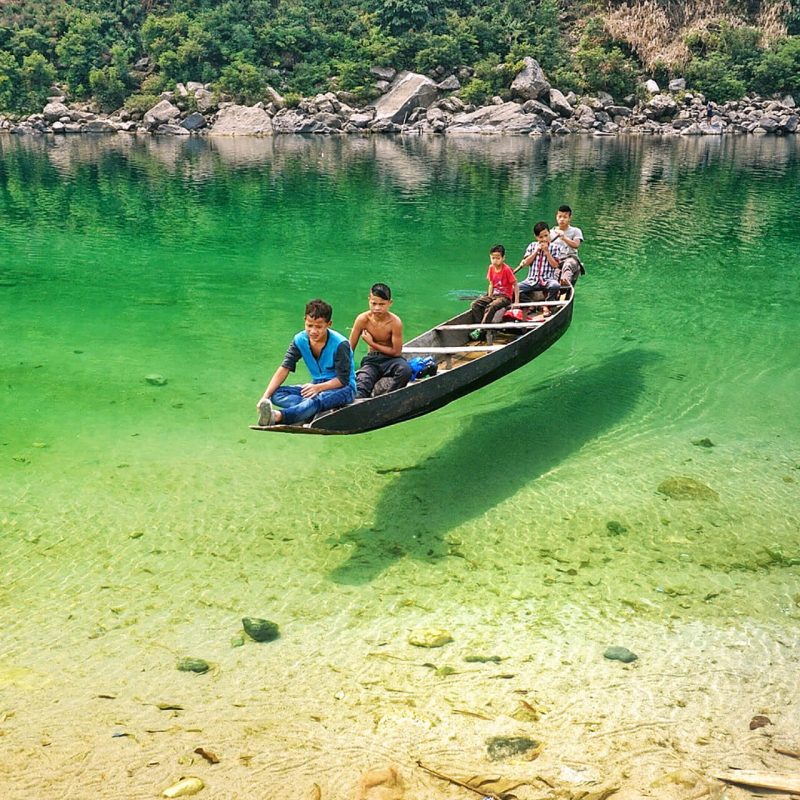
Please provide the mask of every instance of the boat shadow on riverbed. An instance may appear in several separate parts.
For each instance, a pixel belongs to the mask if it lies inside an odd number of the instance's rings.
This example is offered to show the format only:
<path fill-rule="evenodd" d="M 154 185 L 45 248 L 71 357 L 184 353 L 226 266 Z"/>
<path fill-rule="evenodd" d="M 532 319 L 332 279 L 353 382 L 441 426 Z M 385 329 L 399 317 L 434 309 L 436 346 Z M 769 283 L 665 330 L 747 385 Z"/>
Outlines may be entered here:
<path fill-rule="evenodd" d="M 446 535 L 463 523 L 486 513 L 525 486 L 549 471 L 631 414 L 644 390 L 644 368 L 659 357 L 640 348 L 613 355 L 595 367 L 560 373 L 528 390 L 526 397 L 512 404 L 473 415 L 457 436 L 436 452 L 415 465 L 385 470 L 396 475 L 377 500 L 373 526 L 355 529 L 336 538 L 334 545 L 356 545 L 350 557 L 329 574 L 332 581 L 349 586 L 369 583 L 400 558 L 407 557 L 432 562 L 450 555 Z"/>

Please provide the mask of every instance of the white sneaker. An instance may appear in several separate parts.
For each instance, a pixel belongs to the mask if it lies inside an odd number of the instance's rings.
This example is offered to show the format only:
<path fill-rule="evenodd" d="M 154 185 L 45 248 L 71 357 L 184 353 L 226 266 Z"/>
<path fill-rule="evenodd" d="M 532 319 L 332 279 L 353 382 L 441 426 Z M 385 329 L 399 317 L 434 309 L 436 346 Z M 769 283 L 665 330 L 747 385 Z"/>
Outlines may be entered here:
<path fill-rule="evenodd" d="M 270 399 L 262 399 L 258 404 L 259 417 L 258 424 L 259 426 L 264 427 L 274 425 L 276 422 L 275 413 Z"/>

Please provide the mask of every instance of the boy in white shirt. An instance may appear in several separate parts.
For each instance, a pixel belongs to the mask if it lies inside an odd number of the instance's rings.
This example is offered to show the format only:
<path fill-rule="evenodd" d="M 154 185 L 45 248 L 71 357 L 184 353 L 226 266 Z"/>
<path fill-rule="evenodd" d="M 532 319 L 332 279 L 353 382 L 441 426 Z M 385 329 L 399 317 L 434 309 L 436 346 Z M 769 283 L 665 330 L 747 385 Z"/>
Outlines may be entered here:
<path fill-rule="evenodd" d="M 577 254 L 578 248 L 583 241 L 583 235 L 581 229 L 571 225 L 572 209 L 567 205 L 561 205 L 556 214 L 556 225 L 550 231 L 551 248 L 561 267 L 561 285 L 568 284 L 575 285 L 580 275 L 585 274 L 585 270 Z"/>

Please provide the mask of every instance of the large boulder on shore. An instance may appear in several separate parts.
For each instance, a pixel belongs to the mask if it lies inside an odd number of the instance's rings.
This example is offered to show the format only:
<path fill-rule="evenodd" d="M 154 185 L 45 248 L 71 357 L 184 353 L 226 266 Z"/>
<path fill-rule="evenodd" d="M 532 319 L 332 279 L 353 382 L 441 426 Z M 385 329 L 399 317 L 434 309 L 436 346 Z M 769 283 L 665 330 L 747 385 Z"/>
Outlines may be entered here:
<path fill-rule="evenodd" d="M 154 130 L 161 125 L 171 123 L 180 117 L 180 110 L 167 99 L 161 101 L 147 111 L 143 118 L 143 124 L 149 130 Z"/>
<path fill-rule="evenodd" d="M 403 70 L 393 81 L 388 91 L 375 102 L 375 122 L 387 121 L 397 124 L 404 124 L 411 112 L 416 108 L 427 108 L 437 99 L 438 93 L 435 82 L 423 75 Z"/>
<path fill-rule="evenodd" d="M 561 117 L 568 118 L 572 116 L 573 110 L 571 105 L 567 100 L 563 93 L 557 89 L 551 87 L 549 94 L 549 107 Z"/>
<path fill-rule="evenodd" d="M 239 135 L 256 136 L 271 135 L 273 131 L 272 120 L 263 108 L 256 106 L 252 107 L 232 104 L 220 109 L 216 120 L 209 133 L 218 136 L 234 136 Z"/>
<path fill-rule="evenodd" d="M 54 102 L 48 102 L 43 109 L 43 114 L 45 121 L 51 123 L 59 120 L 63 117 L 69 115 L 69 108 L 62 102 L 56 101 Z"/>
<path fill-rule="evenodd" d="M 669 121 L 677 114 L 678 110 L 677 104 L 671 96 L 663 94 L 655 94 L 647 103 L 644 107 L 643 112 L 648 119 L 659 121 Z"/>
<path fill-rule="evenodd" d="M 540 117 L 535 114 L 525 113 L 521 105 L 512 101 L 498 105 L 482 107 L 472 112 L 455 114 L 447 130 L 449 134 L 469 133 L 488 134 L 494 133 L 515 134 L 529 134 L 537 131 L 542 132 L 547 131 L 547 126 Z"/>
<path fill-rule="evenodd" d="M 518 73 L 511 85 L 511 95 L 525 100 L 536 100 L 550 92 L 551 87 L 541 67 L 536 60 L 530 57 L 523 58 L 525 66 L 522 71 Z"/>

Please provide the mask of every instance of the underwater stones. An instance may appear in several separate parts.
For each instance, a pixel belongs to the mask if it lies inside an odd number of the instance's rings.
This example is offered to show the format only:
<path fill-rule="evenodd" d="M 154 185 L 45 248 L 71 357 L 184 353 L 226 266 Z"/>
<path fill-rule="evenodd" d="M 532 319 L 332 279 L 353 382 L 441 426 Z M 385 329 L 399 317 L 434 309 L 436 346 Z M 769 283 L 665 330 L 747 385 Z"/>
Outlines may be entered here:
<path fill-rule="evenodd" d="M 205 786 L 204 782 L 199 778 L 195 777 L 185 777 L 162 792 L 162 797 L 171 798 L 190 796 L 195 794 L 202 790 Z"/>
<path fill-rule="evenodd" d="M 619 661 L 623 663 L 631 663 L 639 658 L 636 654 L 624 647 L 618 646 L 612 646 L 605 649 L 604 656 L 606 659 Z"/>
<path fill-rule="evenodd" d="M 706 448 L 712 448 L 715 446 L 713 442 L 707 436 L 698 440 L 691 441 L 694 446 Z"/>
<path fill-rule="evenodd" d="M 534 756 L 536 750 L 540 747 L 539 742 L 527 737 L 519 736 L 495 736 L 487 740 L 487 752 L 490 760 L 494 761 L 506 759 L 521 755 L 530 758 Z"/>
<path fill-rule="evenodd" d="M 394 765 L 382 768 L 374 769 L 362 775 L 356 796 L 357 800 L 404 800 L 404 783 L 401 775 Z"/>
<path fill-rule="evenodd" d="M 606 528 L 610 535 L 620 535 L 626 533 L 629 529 L 621 523 L 615 520 L 611 520 L 606 523 Z"/>
<path fill-rule="evenodd" d="M 144 380 L 150 385 L 155 386 L 164 386 L 168 383 L 167 379 L 163 375 L 152 373 L 145 376 Z"/>
<path fill-rule="evenodd" d="M 454 641 L 449 632 L 439 629 L 421 629 L 411 633 L 408 638 L 408 642 L 415 646 L 427 648 L 436 648 L 441 647 L 448 643 Z"/>
<path fill-rule="evenodd" d="M 275 623 L 268 620 L 257 618 L 242 618 L 242 624 L 245 632 L 254 640 L 258 642 L 269 642 L 279 637 L 279 626 Z"/>
<path fill-rule="evenodd" d="M 667 496 L 675 500 L 719 500 L 719 494 L 708 486 L 690 477 L 678 476 L 662 481 L 657 488 L 658 492 Z"/>
<path fill-rule="evenodd" d="M 192 658 L 187 657 L 179 660 L 177 664 L 178 671 L 193 672 L 198 674 L 202 674 L 206 672 L 210 669 L 209 663 L 202 659 Z"/>

